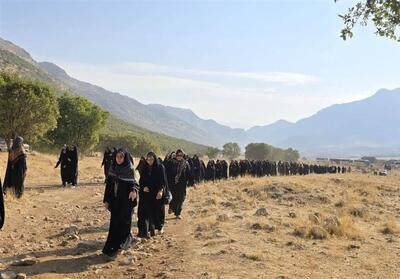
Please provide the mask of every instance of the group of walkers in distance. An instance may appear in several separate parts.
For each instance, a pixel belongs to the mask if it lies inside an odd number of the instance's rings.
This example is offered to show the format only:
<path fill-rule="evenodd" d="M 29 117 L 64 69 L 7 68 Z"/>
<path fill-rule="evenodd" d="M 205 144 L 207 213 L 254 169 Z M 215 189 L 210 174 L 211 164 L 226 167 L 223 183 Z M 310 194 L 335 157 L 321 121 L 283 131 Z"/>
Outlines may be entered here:
<path fill-rule="evenodd" d="M 58 168 L 60 165 L 61 178 L 62 182 L 62 186 L 65 187 L 69 184 L 71 184 L 73 188 L 77 186 L 78 172 L 78 148 L 74 145 L 64 145 L 60 153 L 58 161 L 56 164 L 55 168 Z"/>

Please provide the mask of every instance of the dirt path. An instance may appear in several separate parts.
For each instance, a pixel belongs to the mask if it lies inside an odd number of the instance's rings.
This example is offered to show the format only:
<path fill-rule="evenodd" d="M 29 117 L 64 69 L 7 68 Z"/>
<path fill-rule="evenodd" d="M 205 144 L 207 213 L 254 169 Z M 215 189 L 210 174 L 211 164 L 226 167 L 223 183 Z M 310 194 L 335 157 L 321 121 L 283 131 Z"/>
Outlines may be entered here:
<path fill-rule="evenodd" d="M 7 199 L 7 223 L 4 229 L 0 234 L 0 267 L 9 269 L 17 273 L 25 273 L 31 278 L 182 278 L 192 278 L 191 263 L 190 255 L 192 251 L 191 243 L 188 238 L 188 220 L 177 220 L 167 217 L 166 233 L 162 236 L 158 236 L 148 242 L 138 243 L 130 250 L 121 254 L 113 261 L 109 261 L 102 256 L 100 252 L 104 243 L 108 227 L 108 214 L 101 206 L 103 185 L 89 185 L 71 189 L 61 189 L 57 188 L 35 189 L 28 191 L 23 199 L 19 201 Z M 33 265 L 24 267 L 10 265 L 18 260 L 28 257 L 33 257 L 39 261 Z"/>

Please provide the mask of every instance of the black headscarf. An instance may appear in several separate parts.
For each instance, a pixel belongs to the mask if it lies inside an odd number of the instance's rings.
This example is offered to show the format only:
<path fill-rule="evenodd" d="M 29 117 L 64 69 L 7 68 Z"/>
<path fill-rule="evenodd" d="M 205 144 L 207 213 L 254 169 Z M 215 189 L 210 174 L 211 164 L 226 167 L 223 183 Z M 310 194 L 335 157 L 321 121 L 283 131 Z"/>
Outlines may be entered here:
<path fill-rule="evenodd" d="M 125 150 L 121 148 L 117 150 L 116 154 L 121 153 L 125 154 L 124 155 L 124 161 L 121 165 L 117 164 L 116 159 L 114 159 L 109 171 L 108 176 L 115 177 L 118 179 L 125 181 L 131 182 L 135 182 L 133 167 L 133 166 L 130 159 L 131 157 L 129 153 Z"/>

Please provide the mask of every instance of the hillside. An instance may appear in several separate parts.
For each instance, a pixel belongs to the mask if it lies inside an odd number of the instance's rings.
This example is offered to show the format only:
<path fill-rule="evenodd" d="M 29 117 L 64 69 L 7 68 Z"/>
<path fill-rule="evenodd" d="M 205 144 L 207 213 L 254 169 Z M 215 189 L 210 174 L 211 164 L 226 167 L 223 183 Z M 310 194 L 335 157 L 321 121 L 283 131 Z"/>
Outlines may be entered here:
<path fill-rule="evenodd" d="M 116 105 L 126 109 L 122 114 L 112 115 L 107 127 L 103 132 L 112 131 L 122 131 L 153 138 L 160 146 L 163 152 L 175 149 L 181 147 L 191 153 L 204 153 L 207 147 L 203 145 L 161 134 L 149 130 L 127 122 L 125 117 L 123 117 L 124 113 L 136 114 L 135 106 L 131 106 L 135 101 L 126 97 L 117 98 L 108 96 L 104 97 L 104 89 L 71 79 L 68 79 L 65 71 L 53 64 L 49 63 L 38 63 L 32 59 L 30 55 L 22 49 L 7 41 L 0 38 L 0 70 L 10 71 L 18 73 L 24 77 L 30 79 L 37 79 L 45 82 L 56 89 L 56 94 L 62 94 L 65 90 L 87 98 L 93 102 L 100 105 L 105 110 L 110 111 L 110 100 L 117 100 Z M 44 66 L 49 72 L 43 70 Z"/>
<path fill-rule="evenodd" d="M 400 156 L 400 128 L 394 120 L 400 119 L 400 89 L 387 90 L 383 89 L 371 97 L 363 100 L 344 104 L 337 104 L 321 110 L 313 115 L 293 123 L 281 120 L 269 125 L 253 127 L 247 130 L 241 129 L 235 129 L 219 123 L 211 119 L 202 119 L 190 110 L 157 104 L 145 105 L 134 99 L 76 79 L 70 76 L 62 69 L 53 63 L 46 62 L 36 63 L 27 52 L 9 42 L 0 39 L 0 67 L 6 69 L 14 69 L 32 78 L 40 79 L 53 84 L 57 88 L 61 90 L 69 89 L 75 94 L 85 97 L 104 108 L 117 118 L 132 126 L 136 131 L 138 127 L 146 130 L 205 145 L 221 146 L 225 143 L 232 141 L 237 142 L 243 147 L 252 142 L 264 142 L 279 147 L 286 148 L 291 147 L 299 150 L 302 155 L 313 157 L 357 156 L 364 155 L 387 156 Z M 205 148 L 198 145 L 197 148 Z"/>

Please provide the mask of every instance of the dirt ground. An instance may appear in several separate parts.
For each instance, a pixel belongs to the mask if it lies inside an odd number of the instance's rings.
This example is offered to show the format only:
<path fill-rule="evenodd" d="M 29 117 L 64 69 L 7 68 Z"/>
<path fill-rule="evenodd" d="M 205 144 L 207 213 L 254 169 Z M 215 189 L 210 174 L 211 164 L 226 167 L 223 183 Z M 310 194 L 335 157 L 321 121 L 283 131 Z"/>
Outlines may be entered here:
<path fill-rule="evenodd" d="M 137 244 L 111 262 L 100 254 L 107 234 L 109 215 L 102 205 L 104 187 L 100 157 L 86 158 L 80 162 L 80 185 L 75 189 L 60 187 L 59 169 L 54 169 L 56 158 L 50 155 L 30 154 L 28 161 L 29 172 L 26 180 L 27 190 L 21 201 L 6 197 L 6 224 L 0 235 L 0 270 L 26 274 L 28 278 L 281 278 L 400 278 L 400 173 L 394 173 L 387 177 L 380 177 L 364 174 L 311 175 L 304 177 L 243 178 L 200 185 L 195 189 L 189 189 L 182 220 L 176 220 L 167 215 L 166 233 L 149 241 Z M 0 157 L 0 173 L 3 177 L 6 158 L 4 152 Z"/>

